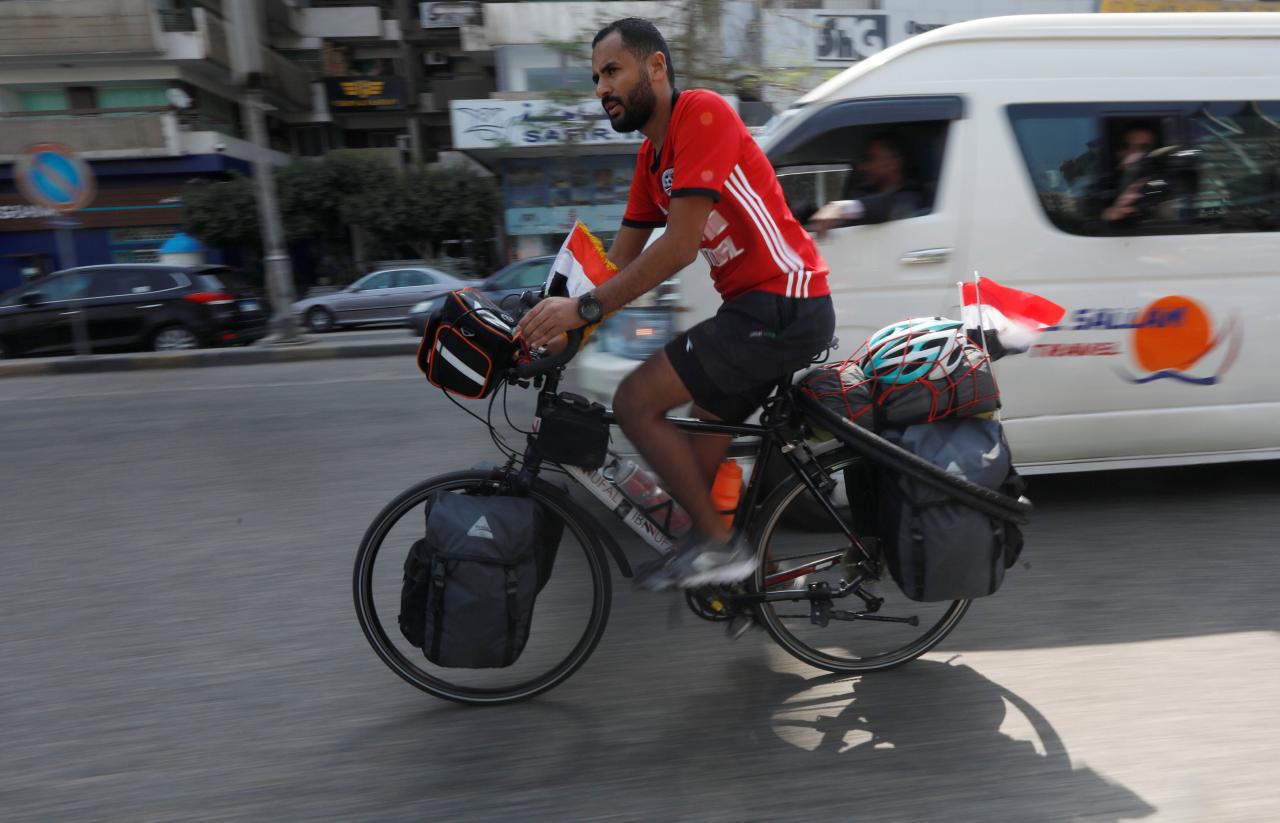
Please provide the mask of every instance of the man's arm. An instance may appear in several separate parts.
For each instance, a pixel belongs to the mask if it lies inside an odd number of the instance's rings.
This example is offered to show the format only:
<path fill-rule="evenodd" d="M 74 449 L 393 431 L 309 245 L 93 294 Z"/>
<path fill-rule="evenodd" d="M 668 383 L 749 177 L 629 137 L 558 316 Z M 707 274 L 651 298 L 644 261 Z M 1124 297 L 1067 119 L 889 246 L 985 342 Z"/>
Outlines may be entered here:
<path fill-rule="evenodd" d="M 607 253 L 607 257 L 621 270 L 630 265 L 642 252 L 653 230 L 649 228 L 640 228 L 623 224 L 619 229 Z"/>
<path fill-rule="evenodd" d="M 593 291 L 605 314 L 616 311 L 678 272 L 696 258 L 703 230 L 714 203 L 710 197 L 691 196 L 672 199 L 665 235 L 637 255 L 606 283 Z M 519 329 L 532 348 L 544 345 L 568 330 L 585 325 L 577 311 L 577 299 L 552 297 L 542 300 L 520 320 Z M 630 250 L 636 235 L 630 235 L 619 251 L 624 254 Z M 620 264 L 612 255 L 619 245 L 616 239 L 610 251 L 610 257 Z M 623 239 L 623 232 L 642 231 L 623 227 L 618 236 Z M 642 249 L 645 236 L 639 244 Z"/>
<path fill-rule="evenodd" d="M 628 265 L 622 266 L 618 274 L 593 291 L 606 314 L 620 309 L 692 263 L 697 256 L 704 228 L 714 204 L 710 197 L 687 196 L 672 199 L 665 233 L 647 249 L 642 250 Z"/>

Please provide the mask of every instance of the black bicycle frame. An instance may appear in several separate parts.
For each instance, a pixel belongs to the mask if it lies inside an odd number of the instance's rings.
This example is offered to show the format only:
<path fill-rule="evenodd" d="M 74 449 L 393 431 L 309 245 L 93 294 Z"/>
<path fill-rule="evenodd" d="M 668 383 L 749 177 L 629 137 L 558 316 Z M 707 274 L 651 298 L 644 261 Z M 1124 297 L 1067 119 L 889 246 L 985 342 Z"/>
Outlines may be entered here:
<path fill-rule="evenodd" d="M 822 473 L 818 461 L 806 444 L 791 396 L 788 380 L 772 395 L 766 408 L 775 420 L 760 424 L 734 424 L 683 417 L 668 417 L 669 421 L 682 431 L 694 434 L 762 438 L 756 453 L 756 463 L 744 494 L 735 513 L 733 537 L 740 537 L 753 520 L 760 504 L 767 468 L 775 450 L 787 461 L 793 474 L 797 476 L 866 561 L 873 562 L 872 554 L 838 513 L 819 487 L 814 475 Z M 766 578 L 766 588 L 831 567 L 843 559 L 843 550 Z M 537 414 L 541 416 L 543 409 L 557 397 L 562 368 L 541 377 L 542 385 L 538 387 Z M 520 474 L 523 482 L 531 482 L 542 462 L 536 447 L 536 434 L 531 434 Z M 795 591 L 740 596 L 755 602 L 779 599 L 798 599 Z M 609 426 L 618 425 L 615 413 L 611 409 L 604 412 L 603 420 Z M 807 459 L 802 460 L 797 451 Z"/>

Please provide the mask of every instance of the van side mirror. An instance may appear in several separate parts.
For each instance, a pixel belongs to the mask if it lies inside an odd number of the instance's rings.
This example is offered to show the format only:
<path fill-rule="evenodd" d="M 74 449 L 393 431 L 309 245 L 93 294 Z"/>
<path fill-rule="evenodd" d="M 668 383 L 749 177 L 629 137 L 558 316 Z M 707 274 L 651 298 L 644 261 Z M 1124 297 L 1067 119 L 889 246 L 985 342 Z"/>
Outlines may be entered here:
<path fill-rule="evenodd" d="M 23 293 L 19 298 L 22 305 L 31 308 L 38 306 L 46 301 L 45 295 L 41 292 L 37 291 Z"/>

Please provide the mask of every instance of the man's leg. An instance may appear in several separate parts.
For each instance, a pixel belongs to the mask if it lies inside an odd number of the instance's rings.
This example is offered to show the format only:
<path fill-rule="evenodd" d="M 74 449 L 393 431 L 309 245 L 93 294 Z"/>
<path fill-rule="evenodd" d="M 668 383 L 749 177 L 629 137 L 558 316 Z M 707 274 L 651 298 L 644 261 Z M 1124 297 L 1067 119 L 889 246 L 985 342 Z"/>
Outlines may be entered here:
<path fill-rule="evenodd" d="M 625 434 L 663 481 L 663 488 L 688 512 L 696 530 L 718 542 L 727 542 L 730 532 L 711 503 L 710 490 L 715 471 L 728 446 L 729 437 L 690 436 L 665 419 L 667 412 L 692 401 L 690 393 L 674 370 L 665 352 L 660 350 L 627 377 L 618 388 L 614 400 L 614 411 Z M 714 419 L 713 415 L 703 412 L 699 416 Z"/>

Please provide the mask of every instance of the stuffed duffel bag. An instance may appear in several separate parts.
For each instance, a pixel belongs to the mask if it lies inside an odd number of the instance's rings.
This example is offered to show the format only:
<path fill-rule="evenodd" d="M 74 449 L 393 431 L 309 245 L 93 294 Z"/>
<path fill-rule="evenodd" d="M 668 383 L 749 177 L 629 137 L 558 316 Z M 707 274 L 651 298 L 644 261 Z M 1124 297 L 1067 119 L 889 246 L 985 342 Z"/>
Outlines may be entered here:
<path fill-rule="evenodd" d="M 491 393 L 514 360 L 518 346 L 514 339 L 516 319 L 483 294 L 471 287 L 450 292 L 428 322 L 417 356 L 419 368 L 431 383 L 451 393 L 470 399 L 480 399 Z"/>
<path fill-rule="evenodd" d="M 975 598 L 993 594 L 1002 584 L 1006 568 L 1011 567 L 1023 548 L 1022 532 L 1016 524 L 969 507 L 947 493 L 904 474 L 884 468 L 879 478 L 878 531 L 890 574 L 906 596 L 916 601 L 940 601 Z M 999 421 L 977 418 L 952 418 L 884 432 L 883 437 L 929 462 L 971 482 L 1016 499 L 1021 495 L 1025 485 L 1013 468 L 1009 448 Z"/>
<path fill-rule="evenodd" d="M 434 664 L 451 668 L 499 668 L 515 664 L 528 640 L 536 597 L 549 578 L 563 530 L 562 520 L 531 498 L 495 495 L 475 495 L 441 491 L 431 495 L 426 504 L 426 536 L 414 543 L 405 561 L 399 624 L 402 634 Z"/>

